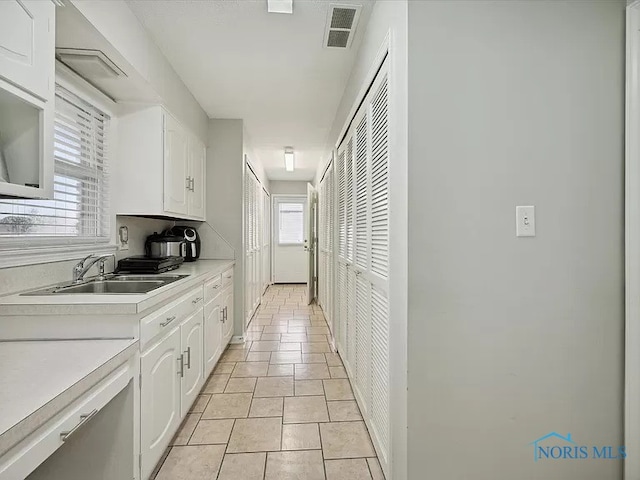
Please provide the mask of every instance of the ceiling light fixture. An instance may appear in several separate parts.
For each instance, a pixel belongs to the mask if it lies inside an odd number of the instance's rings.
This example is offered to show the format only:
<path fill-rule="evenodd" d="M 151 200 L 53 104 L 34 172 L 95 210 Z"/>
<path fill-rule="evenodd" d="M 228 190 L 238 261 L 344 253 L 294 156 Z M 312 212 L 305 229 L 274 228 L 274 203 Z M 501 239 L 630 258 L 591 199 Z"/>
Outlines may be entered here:
<path fill-rule="evenodd" d="M 267 9 L 268 13 L 272 13 L 291 14 L 293 13 L 293 0 L 267 0 Z"/>
<path fill-rule="evenodd" d="M 284 156 L 285 162 L 285 169 L 290 172 L 294 171 L 294 153 L 292 148 L 288 147 L 285 150 Z"/>

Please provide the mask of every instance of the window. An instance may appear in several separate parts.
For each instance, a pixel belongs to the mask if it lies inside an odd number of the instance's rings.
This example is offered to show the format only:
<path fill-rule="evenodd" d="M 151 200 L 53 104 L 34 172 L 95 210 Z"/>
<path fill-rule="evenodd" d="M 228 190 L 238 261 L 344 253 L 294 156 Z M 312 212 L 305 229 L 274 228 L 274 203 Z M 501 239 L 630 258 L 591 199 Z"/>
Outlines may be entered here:
<path fill-rule="evenodd" d="M 279 244 L 302 244 L 304 237 L 304 203 L 279 203 Z"/>
<path fill-rule="evenodd" d="M 54 135 L 54 198 L 50 200 L 10 200 L 0 199 L 0 243 L 11 245 L 11 237 L 19 241 L 27 237 L 31 238 L 33 243 L 39 243 L 34 239 L 41 238 L 40 244 L 85 244 L 106 243 L 110 240 L 108 199 L 107 141 L 110 117 L 60 85 L 56 85 Z"/>

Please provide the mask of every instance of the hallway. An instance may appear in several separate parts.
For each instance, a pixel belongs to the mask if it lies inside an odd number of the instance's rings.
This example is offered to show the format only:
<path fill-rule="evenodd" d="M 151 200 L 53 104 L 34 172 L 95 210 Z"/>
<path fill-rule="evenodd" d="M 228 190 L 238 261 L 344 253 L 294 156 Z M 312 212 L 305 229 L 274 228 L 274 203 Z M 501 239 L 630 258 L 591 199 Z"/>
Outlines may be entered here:
<path fill-rule="evenodd" d="M 331 351 L 329 331 L 322 310 L 316 305 L 306 306 L 306 287 L 302 285 L 274 285 L 266 291 L 260 308 L 249 326 L 245 345 L 231 344 L 222 357 L 175 438 L 156 476 L 156 480 L 294 480 L 385 480 L 380 467 L 339 356 Z"/>

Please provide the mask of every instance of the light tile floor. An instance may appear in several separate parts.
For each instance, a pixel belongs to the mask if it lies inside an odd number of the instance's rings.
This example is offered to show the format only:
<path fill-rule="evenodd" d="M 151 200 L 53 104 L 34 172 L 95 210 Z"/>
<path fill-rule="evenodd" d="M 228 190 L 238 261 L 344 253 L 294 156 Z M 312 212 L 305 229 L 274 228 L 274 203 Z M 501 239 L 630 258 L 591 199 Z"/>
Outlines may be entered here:
<path fill-rule="evenodd" d="M 339 355 L 331 350 L 329 331 L 320 307 L 306 305 L 304 285 L 277 285 L 269 288 L 263 298 L 262 305 L 249 326 L 245 344 L 230 345 L 223 355 L 156 471 L 156 480 L 384 480 L 373 446 L 357 405 Z"/>

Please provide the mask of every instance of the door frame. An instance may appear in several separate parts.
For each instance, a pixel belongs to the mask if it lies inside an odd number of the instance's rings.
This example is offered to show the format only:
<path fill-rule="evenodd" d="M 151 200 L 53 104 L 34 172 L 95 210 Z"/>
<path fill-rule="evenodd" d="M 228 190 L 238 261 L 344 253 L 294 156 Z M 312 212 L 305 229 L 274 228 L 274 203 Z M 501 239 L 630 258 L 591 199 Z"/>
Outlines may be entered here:
<path fill-rule="evenodd" d="M 279 220 L 276 208 L 278 204 L 278 200 L 284 198 L 288 198 L 307 201 L 307 194 L 271 194 L 270 204 L 271 214 L 271 269 L 270 284 L 273 285 L 276 283 L 275 275 L 276 269 L 276 248 L 279 243 L 275 226 L 279 226 Z M 305 217 L 304 221 L 306 221 Z"/>
<path fill-rule="evenodd" d="M 625 163 L 625 345 L 625 381 L 624 442 L 627 452 L 640 452 L 640 340 L 640 265 L 640 136 L 639 132 L 640 126 L 640 71 L 640 0 L 638 0 L 626 7 L 626 113 L 625 132 L 626 140 Z M 624 459 L 624 480 L 640 479 L 640 456 L 630 455 Z"/>
<path fill-rule="evenodd" d="M 318 191 L 314 185 L 309 182 L 307 184 L 307 204 L 306 209 L 307 217 L 305 220 L 305 230 L 308 229 L 306 233 L 306 247 L 309 254 L 308 263 L 307 299 L 309 306 L 315 299 L 317 302 L 318 292 L 318 205 Z"/>

